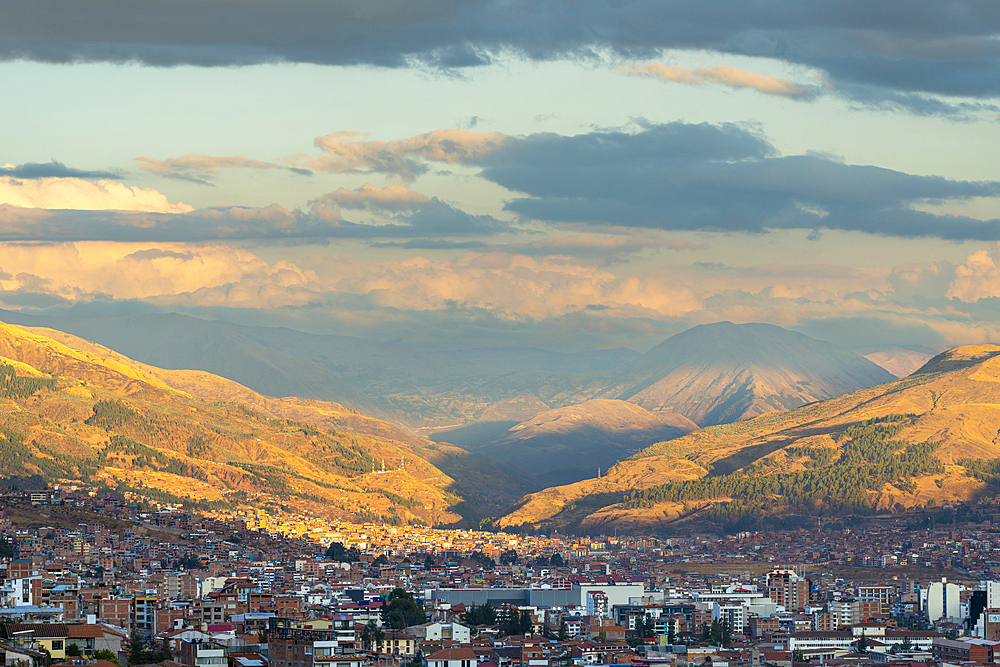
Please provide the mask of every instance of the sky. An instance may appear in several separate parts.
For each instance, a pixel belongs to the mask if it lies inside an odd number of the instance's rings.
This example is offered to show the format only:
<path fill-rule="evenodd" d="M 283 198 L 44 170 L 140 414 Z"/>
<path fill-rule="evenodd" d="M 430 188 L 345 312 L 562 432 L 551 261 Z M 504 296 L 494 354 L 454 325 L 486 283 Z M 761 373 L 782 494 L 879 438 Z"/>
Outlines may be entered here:
<path fill-rule="evenodd" d="M 579 350 L 625 346 L 640 351 L 694 325 L 720 321 L 773 323 L 855 349 L 1000 343 L 1000 2 L 853 1 L 487 0 L 90 1 L 11 0 L 0 9 L 0 308 L 55 315 L 121 315 L 161 312 L 354 336 L 428 350 L 503 345 Z"/>

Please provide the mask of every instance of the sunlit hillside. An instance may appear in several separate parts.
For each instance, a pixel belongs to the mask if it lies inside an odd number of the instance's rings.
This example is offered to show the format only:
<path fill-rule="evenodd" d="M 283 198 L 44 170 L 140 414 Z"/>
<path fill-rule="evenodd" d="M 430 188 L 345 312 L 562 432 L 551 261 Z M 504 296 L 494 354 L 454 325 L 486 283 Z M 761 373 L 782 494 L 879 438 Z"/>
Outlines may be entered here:
<path fill-rule="evenodd" d="M 459 524 L 461 511 L 474 516 L 477 507 L 490 502 L 473 494 L 463 498 L 464 487 L 422 455 L 461 459 L 464 452 L 407 436 L 391 426 L 331 403 L 266 398 L 230 381 L 200 371 L 167 371 L 136 363 L 111 351 L 62 333 L 0 325 L 0 457 L 5 477 L 39 474 L 51 482 L 83 482 L 101 484 L 151 500 L 191 504 L 204 508 L 260 508 L 346 520 L 374 520 L 397 524 Z M 489 466 L 474 462 L 466 465 L 474 474 L 490 474 Z"/>
<path fill-rule="evenodd" d="M 531 494 L 498 522 L 503 526 L 532 525 L 594 530 L 612 527 L 643 528 L 672 525 L 696 518 L 738 524 L 770 515 L 831 515 L 892 510 L 978 498 L 1000 471 L 1000 346 L 967 346 L 938 355 L 910 378 L 854 392 L 788 411 L 770 413 L 748 421 L 706 428 L 647 448 L 610 469 L 605 476 Z"/>

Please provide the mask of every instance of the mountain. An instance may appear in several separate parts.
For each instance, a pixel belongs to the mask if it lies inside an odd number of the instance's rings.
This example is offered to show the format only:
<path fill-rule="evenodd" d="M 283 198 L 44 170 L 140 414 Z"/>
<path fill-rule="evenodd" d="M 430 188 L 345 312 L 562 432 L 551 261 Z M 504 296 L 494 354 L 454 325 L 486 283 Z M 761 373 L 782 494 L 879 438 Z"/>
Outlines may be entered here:
<path fill-rule="evenodd" d="M 469 448 L 523 469 L 525 476 L 534 478 L 539 488 L 568 483 L 595 476 L 599 469 L 606 469 L 615 463 L 636 453 L 645 446 L 655 442 L 678 437 L 698 428 L 692 421 L 680 415 L 663 412 L 651 412 L 639 406 L 618 400 L 596 399 L 570 406 L 544 411 L 529 420 L 513 425 L 497 438 Z M 437 436 L 447 438 L 447 433 Z"/>
<path fill-rule="evenodd" d="M 528 348 L 502 348 L 443 351 L 422 351 L 342 336 L 308 334 L 284 328 L 242 326 L 226 322 L 201 320 L 176 314 L 110 318 L 45 317 L 0 310 L 0 318 L 16 324 L 61 330 L 106 346 L 136 360 L 165 369 L 203 369 L 269 396 L 292 396 L 333 401 L 412 430 L 454 428 L 481 422 L 521 422 L 550 409 L 570 406 L 594 398 L 626 400 L 652 411 L 681 413 L 702 426 L 733 421 L 776 409 L 785 409 L 894 379 L 887 371 L 851 352 L 772 325 L 719 323 L 700 326 L 671 337 L 641 356 L 625 349 L 564 353 Z"/>
<path fill-rule="evenodd" d="M 229 380 L 199 371 L 157 369 L 66 333 L 0 325 L 0 470 L 7 476 L 39 475 L 52 482 L 101 484 L 144 499 L 192 504 L 205 508 L 261 509 L 277 514 L 299 514 L 343 520 L 463 525 L 484 515 L 526 487 L 501 464 L 463 450 L 409 436 L 390 424 L 359 414 L 336 403 L 263 396 Z M 466 477 L 450 476 L 427 459 L 438 459 Z M 491 489 L 492 497 L 475 489 Z"/>
<path fill-rule="evenodd" d="M 607 373 L 599 380 L 607 386 L 595 393 L 595 397 L 625 400 L 652 411 L 663 411 L 681 414 L 702 426 L 733 422 L 777 410 L 784 410 L 896 379 L 885 369 L 845 349 L 773 325 L 721 322 L 695 327 L 671 337 L 638 358 Z"/>
<path fill-rule="evenodd" d="M 619 349 L 566 353 L 529 348 L 497 348 L 444 351 L 422 351 L 343 336 L 309 334 L 285 328 L 243 326 L 221 321 L 202 320 L 176 314 L 86 318 L 39 316 L 0 310 L 0 320 L 19 325 L 63 331 L 113 349 L 130 358 L 164 369 L 199 369 L 229 379 L 267 396 L 290 396 L 331 401 L 414 430 L 421 427 L 447 427 L 492 420 L 520 421 L 552 406 L 552 396 L 567 392 L 571 395 L 586 377 L 618 366 L 638 356 L 634 351 Z M 574 402 L 572 396 L 561 404 Z"/>
<path fill-rule="evenodd" d="M 922 346 L 915 346 L 903 347 L 887 345 L 856 349 L 852 350 L 884 368 L 897 377 L 901 378 L 909 376 L 937 354 L 935 350 Z"/>
<path fill-rule="evenodd" d="M 786 411 L 774 412 L 741 422 L 704 428 L 677 439 L 653 445 L 608 470 L 605 476 L 529 494 L 497 522 L 500 527 L 532 526 L 536 528 L 585 531 L 669 529 L 696 520 L 746 528 L 767 519 L 786 523 L 798 516 L 859 514 L 975 499 L 1000 484 L 1000 346 L 963 346 L 934 357 L 909 378 L 860 390 Z"/>

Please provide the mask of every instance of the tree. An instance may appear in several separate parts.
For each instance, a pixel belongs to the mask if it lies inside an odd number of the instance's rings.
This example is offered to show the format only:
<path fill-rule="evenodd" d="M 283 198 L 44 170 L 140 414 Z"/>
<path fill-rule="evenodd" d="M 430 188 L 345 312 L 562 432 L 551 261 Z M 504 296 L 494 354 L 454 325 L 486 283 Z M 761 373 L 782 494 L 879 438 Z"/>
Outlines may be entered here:
<path fill-rule="evenodd" d="M 676 640 L 675 623 L 671 620 L 667 620 L 667 643 L 672 646 Z"/>
<path fill-rule="evenodd" d="M 488 602 L 481 606 L 473 606 L 467 609 L 464 615 L 464 620 L 467 625 L 491 625 L 496 622 L 497 615 L 496 609 Z"/>
<path fill-rule="evenodd" d="M 81 651 L 79 647 L 76 643 L 72 643 L 66 645 L 65 653 L 67 657 L 79 657 L 82 655 Z"/>
<path fill-rule="evenodd" d="M 519 557 L 516 551 L 511 549 L 505 551 L 500 555 L 500 559 L 499 561 L 501 565 L 506 565 L 517 564 L 519 561 Z"/>
<path fill-rule="evenodd" d="M 708 628 L 708 639 L 714 643 L 721 646 L 729 646 L 731 642 L 731 630 L 728 623 L 718 620 L 713 620 L 710 628 Z"/>
<path fill-rule="evenodd" d="M 324 554 L 328 559 L 340 562 L 357 562 L 360 558 L 360 551 L 355 547 L 346 548 L 341 542 L 332 542 Z"/>
<path fill-rule="evenodd" d="M 389 560 L 385 554 L 381 554 L 371 563 L 375 566 L 381 566 L 389 564 Z"/>
<path fill-rule="evenodd" d="M 568 637 L 568 627 L 566 621 L 562 619 L 560 626 L 558 636 L 558 640 L 566 640 Z"/>
<path fill-rule="evenodd" d="M 109 661 L 120 667 L 121 667 L 121 663 L 119 657 L 107 648 L 96 651 L 93 655 L 93 657 L 98 660 L 104 660 Z"/>
<path fill-rule="evenodd" d="M 552 567 L 563 567 L 565 564 L 563 557 L 557 553 L 552 555 L 549 562 Z"/>
<path fill-rule="evenodd" d="M 0 537 L 0 559 L 12 559 L 16 558 L 18 554 L 18 550 L 14 544 L 5 537 Z"/>
<path fill-rule="evenodd" d="M 410 593 L 401 588 L 396 588 L 389 594 L 388 599 L 389 604 L 382 609 L 383 622 L 391 628 L 401 630 L 413 625 L 417 625 L 426 622 L 426 615 L 423 609 Z"/>
<path fill-rule="evenodd" d="M 205 569 L 204 563 L 194 554 L 189 552 L 178 559 L 176 569 L 192 570 L 197 569 Z"/>
<path fill-rule="evenodd" d="M 870 646 L 870 641 L 867 637 L 866 634 L 862 634 L 855 644 L 856 648 L 859 653 L 867 653 Z"/>
<path fill-rule="evenodd" d="M 797 649 L 792 652 L 792 659 L 793 663 L 801 663 L 806 661 L 803 651 L 801 649 Z"/>
<path fill-rule="evenodd" d="M 130 642 L 130 649 L 128 661 L 129 665 L 150 664 L 172 659 L 172 653 L 169 646 L 169 643 L 165 640 L 158 645 L 147 641 L 143 638 L 139 636 L 134 636 Z"/>
<path fill-rule="evenodd" d="M 425 569 L 429 569 L 436 565 L 436 562 L 429 553 L 425 558 L 424 565 Z"/>

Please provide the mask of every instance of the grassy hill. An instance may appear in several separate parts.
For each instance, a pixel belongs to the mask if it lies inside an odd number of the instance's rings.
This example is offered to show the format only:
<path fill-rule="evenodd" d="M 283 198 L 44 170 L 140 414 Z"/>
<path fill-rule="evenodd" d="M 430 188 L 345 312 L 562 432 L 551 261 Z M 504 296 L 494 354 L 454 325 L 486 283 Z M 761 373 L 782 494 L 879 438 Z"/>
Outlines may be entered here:
<path fill-rule="evenodd" d="M 974 499 L 995 493 L 993 487 L 1000 479 L 1000 346 L 959 347 L 936 357 L 910 377 L 786 411 L 774 412 L 746 421 L 705 428 L 676 439 L 654 445 L 611 468 L 605 476 L 530 494 L 497 522 L 501 527 L 527 526 L 599 532 L 611 528 L 648 530 L 702 520 L 735 527 L 749 526 L 766 517 L 860 514 Z"/>
<path fill-rule="evenodd" d="M 204 508 L 258 508 L 344 520 L 457 525 L 492 510 L 505 499 L 502 491 L 491 498 L 469 492 L 481 476 L 496 475 L 498 488 L 511 484 L 510 496 L 518 492 L 517 480 L 501 468 L 463 451 L 408 436 L 394 427 L 334 403 L 267 398 L 233 382 L 199 371 L 163 370 L 135 362 L 112 351 L 66 334 L 0 324 L 0 465 L 6 476 L 39 474 L 51 481 L 99 484 L 154 501 L 183 503 Z M 426 459 L 436 458 L 467 474 L 464 484 Z"/>

